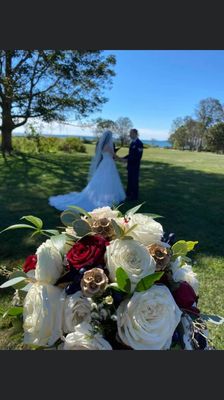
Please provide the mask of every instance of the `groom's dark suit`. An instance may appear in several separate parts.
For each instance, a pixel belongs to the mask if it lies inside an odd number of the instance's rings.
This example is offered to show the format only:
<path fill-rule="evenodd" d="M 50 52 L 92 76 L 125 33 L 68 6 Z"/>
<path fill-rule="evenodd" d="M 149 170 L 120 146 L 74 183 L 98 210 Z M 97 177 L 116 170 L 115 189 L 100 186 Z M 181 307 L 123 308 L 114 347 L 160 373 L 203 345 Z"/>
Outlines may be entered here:
<path fill-rule="evenodd" d="M 140 139 L 137 138 L 137 139 L 131 142 L 129 149 L 129 154 L 125 157 L 124 158 L 128 161 L 127 165 L 128 175 L 128 181 L 126 193 L 127 197 L 131 199 L 132 200 L 137 200 L 138 198 L 139 176 L 140 165 L 140 161 L 142 157 L 143 151 L 143 144 Z"/>

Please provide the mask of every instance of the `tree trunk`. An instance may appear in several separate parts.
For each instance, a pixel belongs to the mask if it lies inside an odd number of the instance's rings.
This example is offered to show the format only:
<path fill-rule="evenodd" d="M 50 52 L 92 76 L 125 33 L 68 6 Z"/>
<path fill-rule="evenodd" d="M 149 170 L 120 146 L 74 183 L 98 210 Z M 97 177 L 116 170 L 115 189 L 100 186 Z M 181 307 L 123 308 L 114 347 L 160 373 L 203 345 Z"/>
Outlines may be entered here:
<path fill-rule="evenodd" d="M 1 150 L 4 157 L 6 153 L 11 154 L 12 150 L 13 150 L 12 145 L 12 131 L 15 127 L 12 120 L 11 110 L 12 102 L 12 93 L 13 95 L 12 89 L 13 85 L 12 84 L 11 74 L 12 60 L 12 55 L 11 51 L 6 52 L 6 56 L 5 79 L 6 79 L 4 95 L 2 95 L 2 124 L 1 128 L 2 136 Z"/>
<path fill-rule="evenodd" d="M 2 135 L 1 150 L 3 155 L 4 155 L 5 157 L 6 153 L 11 154 L 12 150 L 13 150 L 12 143 L 12 128 L 2 127 Z"/>

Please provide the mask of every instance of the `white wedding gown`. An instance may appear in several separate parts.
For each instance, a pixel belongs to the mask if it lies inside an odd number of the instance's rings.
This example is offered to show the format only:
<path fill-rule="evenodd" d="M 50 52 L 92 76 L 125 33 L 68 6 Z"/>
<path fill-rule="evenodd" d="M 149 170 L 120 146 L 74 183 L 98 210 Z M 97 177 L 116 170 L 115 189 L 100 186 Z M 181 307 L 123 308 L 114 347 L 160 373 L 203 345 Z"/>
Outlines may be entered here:
<path fill-rule="evenodd" d="M 57 209 L 62 211 L 73 205 L 81 207 L 87 211 L 91 211 L 96 208 L 107 206 L 117 205 L 123 201 L 124 201 L 126 196 L 120 178 L 115 162 L 111 154 L 107 152 L 102 152 L 103 158 L 87 186 L 80 192 L 73 192 L 63 195 L 53 196 L 49 198 L 49 204 Z"/>

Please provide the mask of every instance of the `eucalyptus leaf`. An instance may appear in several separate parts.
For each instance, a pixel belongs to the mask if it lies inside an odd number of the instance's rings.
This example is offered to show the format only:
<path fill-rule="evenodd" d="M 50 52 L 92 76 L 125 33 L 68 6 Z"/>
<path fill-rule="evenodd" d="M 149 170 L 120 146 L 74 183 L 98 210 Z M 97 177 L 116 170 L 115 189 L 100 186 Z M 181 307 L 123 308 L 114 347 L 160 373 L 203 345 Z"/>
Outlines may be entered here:
<path fill-rule="evenodd" d="M 1 231 L 0 233 L 2 233 L 9 230 L 18 229 L 27 228 L 36 230 L 34 229 L 37 229 L 33 226 L 26 224 L 15 224 L 17 225 L 12 225 Z"/>
<path fill-rule="evenodd" d="M 210 322 L 217 325 L 220 325 L 224 323 L 224 317 L 218 316 L 220 315 L 214 315 L 200 314 L 200 317 L 204 320 L 208 322 Z"/>
<path fill-rule="evenodd" d="M 80 214 L 87 216 L 87 217 L 92 219 L 91 213 L 90 215 L 86 210 L 82 208 L 77 206 L 72 205 L 67 207 L 70 209 L 70 208 L 74 209 L 73 208 L 77 210 L 77 212 L 78 210 Z"/>
<path fill-rule="evenodd" d="M 60 216 L 61 222 L 66 226 L 72 226 L 73 222 L 78 219 L 80 219 L 80 214 L 78 212 L 74 212 L 71 210 L 66 210 L 62 212 Z"/>
<path fill-rule="evenodd" d="M 121 291 L 128 293 L 130 293 L 131 289 L 131 282 L 128 275 L 125 270 L 121 267 L 118 267 L 116 270 L 116 279 L 118 287 Z"/>
<path fill-rule="evenodd" d="M 26 279 L 27 279 L 27 277 L 25 278 L 24 276 L 19 276 L 21 277 L 17 277 L 9 280 L 4 283 L 0 286 L 0 288 L 5 288 L 16 285 L 17 284 L 25 280 Z"/>
<path fill-rule="evenodd" d="M 163 271 L 159 272 L 156 272 L 153 274 L 148 275 L 140 280 L 136 286 L 135 289 L 135 291 L 140 292 L 148 290 L 153 284 L 161 278 L 164 273 Z"/>
<path fill-rule="evenodd" d="M 126 212 L 126 215 L 129 216 L 134 214 L 140 209 L 143 204 L 145 204 L 145 202 L 141 203 L 141 204 L 130 209 Z"/>
<path fill-rule="evenodd" d="M 43 221 L 40 218 L 30 215 L 26 216 L 22 216 L 24 217 L 20 218 L 21 220 L 24 219 L 32 223 L 35 227 L 39 229 L 39 230 L 42 229 L 43 225 Z"/>
<path fill-rule="evenodd" d="M 73 222 L 73 227 L 75 231 L 76 234 L 80 237 L 82 237 L 91 232 L 91 228 L 89 224 L 85 220 L 81 219 L 80 219 Z"/>

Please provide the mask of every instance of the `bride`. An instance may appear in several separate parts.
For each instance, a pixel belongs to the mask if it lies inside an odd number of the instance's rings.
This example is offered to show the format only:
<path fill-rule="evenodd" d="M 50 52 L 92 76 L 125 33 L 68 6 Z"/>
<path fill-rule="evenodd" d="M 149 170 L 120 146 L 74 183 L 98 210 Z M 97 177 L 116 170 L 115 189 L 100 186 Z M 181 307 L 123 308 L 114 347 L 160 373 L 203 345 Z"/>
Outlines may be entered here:
<path fill-rule="evenodd" d="M 87 211 L 91 211 L 96 208 L 100 207 L 116 205 L 124 201 L 126 196 L 120 178 L 114 159 L 115 157 L 112 135 L 112 131 L 105 131 L 99 140 L 96 149 L 95 155 L 92 160 L 90 167 L 87 186 L 80 192 L 73 192 L 63 195 L 51 196 L 49 199 L 49 204 L 57 209 L 62 211 L 68 208 L 69 206 L 74 205 L 81 207 Z"/>

